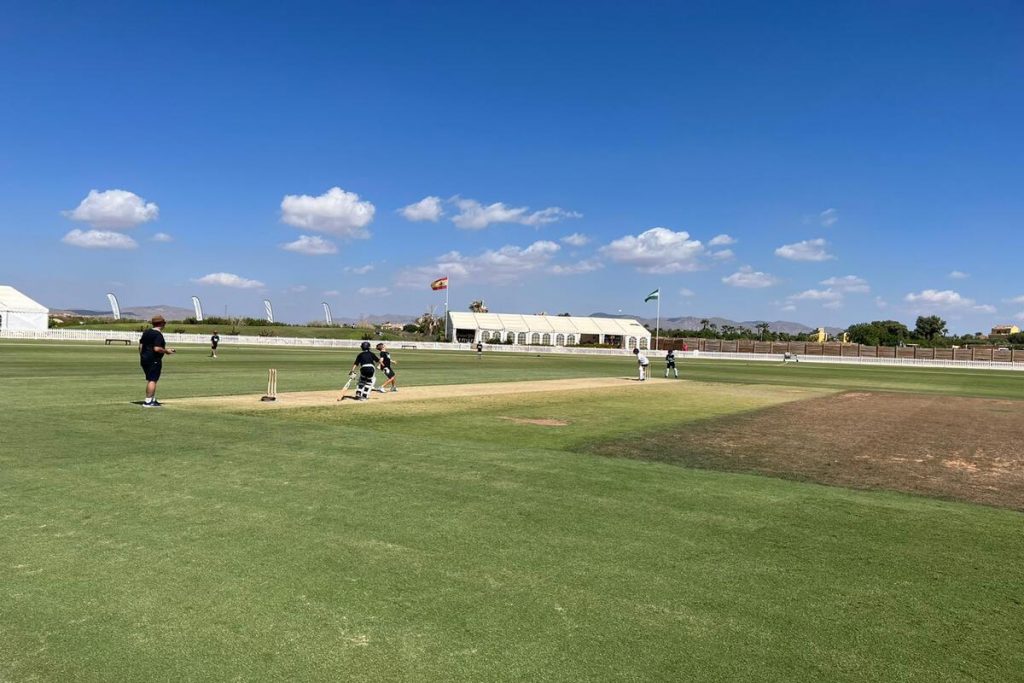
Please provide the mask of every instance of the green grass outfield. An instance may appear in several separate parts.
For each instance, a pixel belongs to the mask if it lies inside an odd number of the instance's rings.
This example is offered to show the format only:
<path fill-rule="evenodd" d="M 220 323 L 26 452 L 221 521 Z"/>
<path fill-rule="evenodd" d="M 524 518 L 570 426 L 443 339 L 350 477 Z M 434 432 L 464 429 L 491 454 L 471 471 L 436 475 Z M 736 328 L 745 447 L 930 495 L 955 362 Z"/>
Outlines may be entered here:
<path fill-rule="evenodd" d="M 200 347 L 187 347 L 165 363 L 161 410 L 140 409 L 143 380 L 133 348 L 0 342 L 0 680 L 543 680 L 1004 681 L 1024 679 L 1024 514 L 885 492 L 861 492 L 745 475 L 711 472 L 584 454 L 597 443 L 845 389 L 907 391 L 1024 400 L 1024 376 L 1020 373 L 705 361 L 680 363 L 688 381 L 597 391 L 467 399 L 388 403 L 249 413 L 174 407 L 175 397 L 262 392 L 268 367 L 278 368 L 280 391 L 336 388 L 344 383 L 351 352 L 227 347 L 215 361 Z M 632 359 L 397 351 L 402 386 L 630 375 Z M 555 429 L 510 421 L 553 416 L 570 423 Z"/>

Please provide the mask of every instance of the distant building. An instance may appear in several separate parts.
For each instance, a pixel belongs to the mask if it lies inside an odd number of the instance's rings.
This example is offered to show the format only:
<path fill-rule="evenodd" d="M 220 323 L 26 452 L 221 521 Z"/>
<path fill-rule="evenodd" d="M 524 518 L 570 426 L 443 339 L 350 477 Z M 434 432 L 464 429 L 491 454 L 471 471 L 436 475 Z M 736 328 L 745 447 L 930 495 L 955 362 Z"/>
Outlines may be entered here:
<path fill-rule="evenodd" d="M 12 287 L 0 285 L 0 331 L 47 331 L 49 309 Z"/>
<path fill-rule="evenodd" d="M 404 327 L 402 323 L 385 322 L 380 325 L 381 330 L 397 331 L 401 331 Z"/>
<path fill-rule="evenodd" d="M 1007 336 L 1011 334 L 1016 334 L 1020 332 L 1019 326 L 1011 324 L 1007 324 L 1005 325 L 997 325 L 992 327 L 991 330 L 990 336 Z"/>
<path fill-rule="evenodd" d="M 500 313 L 449 312 L 446 322 L 446 332 L 449 340 L 463 343 L 490 342 L 510 343 L 517 345 L 568 346 L 595 344 L 609 345 L 627 350 L 634 348 L 650 349 L 651 333 L 635 319 L 587 317 L 508 314 Z"/>

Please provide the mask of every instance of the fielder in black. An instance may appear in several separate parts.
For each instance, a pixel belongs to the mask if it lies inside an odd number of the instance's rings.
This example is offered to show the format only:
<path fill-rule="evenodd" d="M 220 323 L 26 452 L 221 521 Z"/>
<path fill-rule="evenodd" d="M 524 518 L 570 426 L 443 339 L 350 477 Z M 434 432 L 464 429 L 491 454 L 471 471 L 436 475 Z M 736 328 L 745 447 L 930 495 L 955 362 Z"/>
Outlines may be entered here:
<path fill-rule="evenodd" d="M 674 374 L 675 378 L 679 378 L 679 374 L 676 365 L 676 358 L 673 350 L 669 349 L 666 354 L 665 359 L 666 362 L 665 377 L 668 378 L 670 369 Z"/>
<path fill-rule="evenodd" d="M 375 369 L 381 360 L 370 350 L 371 346 L 370 342 L 364 341 L 361 345 L 361 351 L 357 356 L 351 369 L 352 374 L 358 372 L 358 382 L 356 391 L 355 400 L 360 401 L 369 399 L 369 395 L 373 387 L 374 381 Z"/>
<path fill-rule="evenodd" d="M 153 327 L 145 331 L 141 336 L 139 345 L 140 363 L 147 381 L 145 399 L 142 407 L 162 407 L 155 397 L 157 385 L 161 374 L 163 356 L 176 353 L 174 349 L 167 348 L 162 332 L 165 325 L 165 320 L 162 316 L 158 315 L 151 320 Z"/>
<path fill-rule="evenodd" d="M 214 330 L 210 340 L 211 347 L 211 351 L 210 358 L 217 358 L 217 349 L 219 344 L 220 338 L 216 330 Z"/>
<path fill-rule="evenodd" d="M 377 390 L 381 393 L 388 391 L 387 386 L 391 386 L 390 391 L 397 392 L 396 378 L 396 374 L 393 368 L 393 361 L 384 343 L 378 343 L 375 348 L 379 354 L 381 371 L 387 379 Z"/>

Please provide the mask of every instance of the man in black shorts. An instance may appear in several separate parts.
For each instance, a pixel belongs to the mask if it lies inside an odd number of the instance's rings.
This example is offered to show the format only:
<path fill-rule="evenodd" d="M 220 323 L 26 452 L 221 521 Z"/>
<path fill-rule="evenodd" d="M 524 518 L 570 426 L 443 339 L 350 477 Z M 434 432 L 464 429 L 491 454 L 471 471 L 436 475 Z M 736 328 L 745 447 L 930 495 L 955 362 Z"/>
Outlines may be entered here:
<path fill-rule="evenodd" d="M 361 352 L 357 355 L 350 372 L 354 373 L 358 373 L 358 381 L 355 398 L 358 401 L 368 400 L 374 383 L 375 368 L 381 360 L 370 350 L 371 346 L 369 341 L 364 341 L 361 345 Z"/>
<path fill-rule="evenodd" d="M 483 348 L 483 341 L 477 341 L 476 346 L 476 357 L 478 360 L 482 358 Z"/>
<path fill-rule="evenodd" d="M 210 357 L 217 359 L 217 350 L 219 343 L 220 337 L 215 329 L 210 339 L 211 348 L 211 352 Z"/>
<path fill-rule="evenodd" d="M 145 399 L 142 405 L 146 407 L 160 407 L 161 405 L 155 398 L 157 383 L 161 374 L 162 360 L 165 355 L 174 354 L 175 350 L 166 347 L 162 331 L 166 323 L 162 316 L 156 315 L 151 322 L 153 327 L 142 334 L 139 345 L 140 363 L 147 381 Z"/>
<path fill-rule="evenodd" d="M 386 393 L 388 385 L 392 385 L 390 391 L 397 392 L 396 378 L 396 374 L 392 366 L 395 361 L 392 360 L 389 352 L 387 351 L 384 343 L 378 343 L 375 348 L 379 354 L 381 371 L 387 379 L 377 390 L 381 393 Z"/>

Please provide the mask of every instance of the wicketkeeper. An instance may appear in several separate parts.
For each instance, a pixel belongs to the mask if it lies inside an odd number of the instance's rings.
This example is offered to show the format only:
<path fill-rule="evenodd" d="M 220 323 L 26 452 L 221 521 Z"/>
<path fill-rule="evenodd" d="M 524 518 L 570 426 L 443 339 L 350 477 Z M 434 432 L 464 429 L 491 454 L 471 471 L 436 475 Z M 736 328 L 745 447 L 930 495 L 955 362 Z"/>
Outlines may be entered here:
<path fill-rule="evenodd" d="M 674 374 L 675 378 L 679 378 L 679 374 L 676 365 L 676 358 L 673 350 L 669 349 L 666 354 L 665 359 L 666 363 L 665 374 L 665 378 L 668 378 L 670 369 Z"/>

